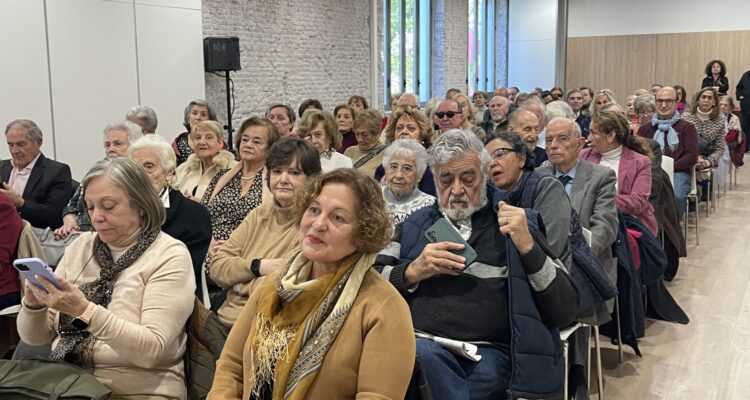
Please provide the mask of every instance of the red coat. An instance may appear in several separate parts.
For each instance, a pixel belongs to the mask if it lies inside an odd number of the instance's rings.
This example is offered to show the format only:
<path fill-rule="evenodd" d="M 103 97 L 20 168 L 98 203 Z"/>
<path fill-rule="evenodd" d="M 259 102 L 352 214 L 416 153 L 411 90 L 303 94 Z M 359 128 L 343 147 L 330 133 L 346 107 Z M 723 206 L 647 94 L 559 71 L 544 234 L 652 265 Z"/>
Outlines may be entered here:
<path fill-rule="evenodd" d="M 615 200 L 618 211 L 635 216 L 641 221 L 656 235 L 658 231 L 658 225 L 653 208 L 649 200 L 651 192 L 652 179 L 651 168 L 651 160 L 646 156 L 623 146 L 622 153 L 620 158 L 617 176 L 618 181 L 617 188 L 618 193 Z M 580 152 L 581 159 L 597 164 L 601 161 L 601 155 L 589 147 Z"/>
<path fill-rule="evenodd" d="M 16 252 L 17 243 L 22 227 L 22 222 L 14 204 L 6 195 L 0 193 L 0 296 L 20 291 L 20 284 L 17 271 L 12 265 Z"/>

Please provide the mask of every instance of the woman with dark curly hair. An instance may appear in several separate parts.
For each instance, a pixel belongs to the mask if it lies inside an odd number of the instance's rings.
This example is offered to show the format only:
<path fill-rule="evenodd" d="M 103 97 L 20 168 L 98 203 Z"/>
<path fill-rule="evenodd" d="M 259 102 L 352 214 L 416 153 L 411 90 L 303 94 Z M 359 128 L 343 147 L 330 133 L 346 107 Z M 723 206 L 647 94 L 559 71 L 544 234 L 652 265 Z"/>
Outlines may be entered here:
<path fill-rule="evenodd" d="M 729 88 L 729 83 L 726 74 L 726 68 L 725 63 L 721 60 L 712 60 L 706 65 L 705 70 L 706 77 L 703 79 L 701 88 L 712 87 L 717 91 L 719 95 L 726 95 Z"/>
<path fill-rule="evenodd" d="M 295 217 L 298 224 L 300 250 L 293 252 L 280 270 L 267 277 L 251 295 L 231 331 L 219 361 L 209 399 L 239 398 L 244 399 L 304 399 L 403 398 L 413 370 L 416 346 L 409 308 L 401 296 L 391 284 L 380 277 L 371 267 L 378 251 L 385 247 L 392 235 L 391 220 L 378 186 L 370 177 L 351 169 L 336 169 L 310 181 L 300 195 L 295 198 Z"/>

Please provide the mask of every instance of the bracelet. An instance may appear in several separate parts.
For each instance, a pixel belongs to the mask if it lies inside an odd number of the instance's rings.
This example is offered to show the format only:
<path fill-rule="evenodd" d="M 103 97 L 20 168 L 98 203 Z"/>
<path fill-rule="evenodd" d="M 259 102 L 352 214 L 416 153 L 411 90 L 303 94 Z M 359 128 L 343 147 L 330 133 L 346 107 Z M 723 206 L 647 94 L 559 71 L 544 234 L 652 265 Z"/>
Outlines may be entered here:
<path fill-rule="evenodd" d="M 250 266 L 250 270 L 255 276 L 257 278 L 261 277 L 260 268 L 261 259 L 253 259 L 251 262 Z"/>

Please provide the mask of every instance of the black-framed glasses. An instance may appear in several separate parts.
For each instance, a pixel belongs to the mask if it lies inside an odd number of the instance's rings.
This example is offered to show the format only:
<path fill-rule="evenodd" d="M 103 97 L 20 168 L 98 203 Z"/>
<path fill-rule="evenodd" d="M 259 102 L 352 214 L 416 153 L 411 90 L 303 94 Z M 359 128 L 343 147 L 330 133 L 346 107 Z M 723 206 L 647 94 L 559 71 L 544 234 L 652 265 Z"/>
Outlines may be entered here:
<path fill-rule="evenodd" d="M 507 154 L 514 153 L 517 151 L 513 148 L 499 148 L 495 150 L 491 153 L 491 158 L 496 160 L 500 159 L 506 155 Z"/>
<path fill-rule="evenodd" d="M 452 118 L 456 115 L 459 115 L 463 113 L 460 111 L 449 111 L 447 112 L 436 112 L 435 115 L 440 119 L 441 119 L 447 116 L 448 118 Z"/>

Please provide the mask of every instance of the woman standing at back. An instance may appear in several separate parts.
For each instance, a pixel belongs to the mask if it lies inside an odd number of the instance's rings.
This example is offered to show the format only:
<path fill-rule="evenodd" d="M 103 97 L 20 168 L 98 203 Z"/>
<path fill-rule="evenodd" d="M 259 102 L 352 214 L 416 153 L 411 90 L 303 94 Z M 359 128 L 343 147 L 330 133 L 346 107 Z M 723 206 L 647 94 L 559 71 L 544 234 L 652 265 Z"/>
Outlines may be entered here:
<path fill-rule="evenodd" d="M 721 60 L 712 60 L 706 65 L 705 72 L 706 76 L 702 82 L 701 88 L 705 88 L 707 87 L 715 89 L 719 95 L 726 95 L 729 88 L 729 83 L 726 74 L 726 68 L 725 63 Z"/>

